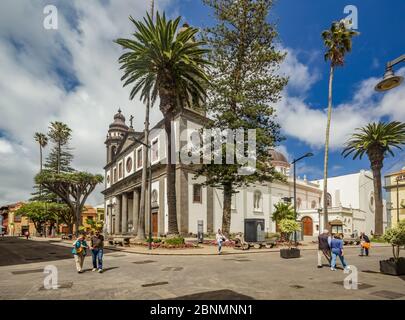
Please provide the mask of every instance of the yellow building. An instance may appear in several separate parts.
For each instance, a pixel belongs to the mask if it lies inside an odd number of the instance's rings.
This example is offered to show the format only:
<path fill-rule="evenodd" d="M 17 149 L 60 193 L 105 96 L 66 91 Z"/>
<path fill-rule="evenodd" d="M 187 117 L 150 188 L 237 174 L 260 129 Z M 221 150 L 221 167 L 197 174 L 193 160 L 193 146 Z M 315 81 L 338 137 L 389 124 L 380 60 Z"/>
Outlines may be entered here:
<path fill-rule="evenodd" d="M 385 175 L 385 185 L 384 187 L 387 193 L 387 205 L 389 212 L 388 216 L 391 222 L 392 223 L 388 225 L 395 226 L 398 221 L 405 219 L 405 166 L 402 170 Z"/>

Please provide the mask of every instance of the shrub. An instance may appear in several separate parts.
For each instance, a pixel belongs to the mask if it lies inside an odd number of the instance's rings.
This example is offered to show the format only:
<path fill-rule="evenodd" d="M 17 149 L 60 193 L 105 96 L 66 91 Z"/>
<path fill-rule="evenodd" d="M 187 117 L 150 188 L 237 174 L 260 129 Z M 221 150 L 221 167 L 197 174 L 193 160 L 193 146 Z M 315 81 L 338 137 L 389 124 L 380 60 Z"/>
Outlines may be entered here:
<path fill-rule="evenodd" d="M 279 224 L 280 229 L 282 233 L 286 234 L 288 241 L 288 246 L 291 247 L 291 242 L 289 239 L 291 234 L 295 232 L 296 231 L 300 231 L 301 229 L 301 227 L 299 223 L 294 220 L 290 219 L 282 219 Z"/>
<path fill-rule="evenodd" d="M 169 238 L 165 240 L 165 244 L 169 245 L 169 246 L 171 245 L 176 246 L 183 245 L 185 242 L 184 238 L 180 236 L 177 237 Z"/>
<path fill-rule="evenodd" d="M 392 246 L 394 260 L 397 261 L 399 260 L 400 248 L 400 247 L 405 245 L 405 220 L 403 220 L 395 227 L 387 230 L 384 234 L 381 239 L 391 244 Z"/>
<path fill-rule="evenodd" d="M 276 232 L 276 233 L 267 232 L 265 236 L 266 239 L 274 239 L 276 240 L 280 239 L 281 236 L 280 233 Z"/>
<path fill-rule="evenodd" d="M 162 239 L 158 238 L 151 238 L 153 239 L 147 238 L 146 241 L 148 243 L 152 241 L 152 243 L 161 243 L 162 241 Z"/>

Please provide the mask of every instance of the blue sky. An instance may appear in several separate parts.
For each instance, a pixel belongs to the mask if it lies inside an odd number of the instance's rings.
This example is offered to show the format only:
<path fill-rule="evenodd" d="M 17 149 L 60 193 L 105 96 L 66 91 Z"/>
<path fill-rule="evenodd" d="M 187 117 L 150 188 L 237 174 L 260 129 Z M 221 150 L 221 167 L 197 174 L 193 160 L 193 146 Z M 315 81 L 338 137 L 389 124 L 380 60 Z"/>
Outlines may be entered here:
<path fill-rule="evenodd" d="M 292 49 L 297 53 L 299 60 L 315 72 L 319 72 L 319 79 L 313 84 L 304 100 L 315 109 L 323 109 L 327 103 L 329 65 L 323 61 L 323 45 L 320 35 L 322 31 L 330 26 L 331 21 L 339 20 L 347 15 L 343 12 L 346 5 L 355 5 L 358 10 L 360 36 L 354 40 L 352 53 L 347 56 L 345 67 L 337 70 L 335 76 L 333 100 L 335 105 L 350 102 L 353 97 L 353 93 L 358 90 L 359 83 L 368 78 L 382 76 L 386 62 L 405 53 L 404 37 L 405 31 L 405 20 L 403 16 L 405 9 L 405 1 L 399 0 L 383 1 L 375 0 L 330 1 L 320 0 L 277 0 L 269 19 L 277 24 L 282 45 Z M 321 171 L 323 164 L 323 149 L 314 148 L 292 136 L 286 135 L 287 140 L 283 143 L 286 147 L 290 156 L 298 156 L 310 150 L 314 151 L 315 157 L 307 161 L 300 171 L 307 174 L 311 178 L 320 178 Z M 177 1 L 178 11 L 191 25 L 202 27 L 213 23 L 209 9 L 199 1 L 190 1 Z M 344 159 L 340 154 L 341 148 L 332 151 L 330 155 L 330 169 L 332 175 L 351 173 L 364 168 L 369 168 L 369 164 L 367 159 L 353 161 L 349 159 Z M 387 158 L 385 165 L 385 170 L 390 170 L 405 166 L 404 151 L 395 158 Z M 381 117 L 382 120 L 395 119 L 394 113 L 391 117 L 386 115 Z M 397 108 L 405 107 L 404 101 Z M 306 131 L 312 128 L 301 128 Z"/>
<path fill-rule="evenodd" d="M 135 116 L 134 123 L 136 130 L 142 130 L 144 119 L 144 105 L 137 100 L 129 101 L 129 88 L 122 88 L 121 73 L 117 60 L 123 51 L 112 42 L 119 37 L 129 37 L 133 31 L 128 15 L 140 20 L 149 8 L 149 0 L 35 0 L 1 0 L 0 6 L 0 203 L 20 201 L 29 198 L 32 191 L 33 178 L 38 171 L 38 147 L 32 137 L 35 132 L 46 132 L 50 121 L 64 121 L 73 131 L 71 145 L 74 149 L 74 168 L 102 174 L 105 161 L 105 135 L 116 111 L 121 108 L 128 120 L 131 114 Z M 373 88 L 383 74 L 386 61 L 405 53 L 404 37 L 405 31 L 405 1 L 399 0 L 380 1 L 374 0 L 341 1 L 337 0 L 278 0 L 270 15 L 270 20 L 277 23 L 280 36 L 280 49 L 288 53 L 280 71 L 291 78 L 281 101 L 275 107 L 286 141 L 278 148 L 291 159 L 312 150 L 314 157 L 299 164 L 299 175 L 314 179 L 321 178 L 323 169 L 323 148 L 326 117 L 327 91 L 329 66 L 323 61 L 323 46 L 320 34 L 333 21 L 344 17 L 343 9 L 348 4 L 358 7 L 360 36 L 354 40 L 353 51 L 347 58 L 346 66 L 336 71 L 334 86 L 334 109 L 331 132 L 330 176 L 345 174 L 369 168 L 368 160 L 354 161 L 342 158 L 340 154 L 343 143 L 354 129 L 371 121 L 386 120 L 405 121 L 405 85 L 384 94 L 377 94 Z M 202 28 L 213 23 L 209 10 L 200 0 L 155 0 L 157 9 L 167 12 L 170 17 L 181 15 L 189 24 Z M 58 8 L 58 30 L 44 30 L 44 7 L 50 4 Z M 405 166 L 405 151 L 386 161 L 384 171 L 392 171 Z M 88 201 L 93 204 L 101 203 L 101 185 Z M 151 113 L 152 124 L 158 122 L 163 117 L 156 106 Z M 405 76 L 405 63 L 395 68 L 397 73 Z M 45 156 L 50 151 L 46 147 Z"/>

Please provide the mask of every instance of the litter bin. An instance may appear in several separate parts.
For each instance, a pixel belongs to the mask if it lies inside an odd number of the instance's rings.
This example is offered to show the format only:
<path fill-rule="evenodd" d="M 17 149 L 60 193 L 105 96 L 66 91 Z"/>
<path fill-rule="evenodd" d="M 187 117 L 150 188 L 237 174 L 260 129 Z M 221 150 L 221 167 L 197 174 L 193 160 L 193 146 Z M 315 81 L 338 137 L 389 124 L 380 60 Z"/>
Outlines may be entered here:
<path fill-rule="evenodd" d="M 197 235 L 198 243 L 203 243 L 203 220 L 198 220 L 198 226 L 197 231 L 198 229 Z"/>
<path fill-rule="evenodd" d="M 261 242 L 265 241 L 265 220 L 263 219 L 245 219 L 244 222 L 244 238 L 246 242 Z"/>

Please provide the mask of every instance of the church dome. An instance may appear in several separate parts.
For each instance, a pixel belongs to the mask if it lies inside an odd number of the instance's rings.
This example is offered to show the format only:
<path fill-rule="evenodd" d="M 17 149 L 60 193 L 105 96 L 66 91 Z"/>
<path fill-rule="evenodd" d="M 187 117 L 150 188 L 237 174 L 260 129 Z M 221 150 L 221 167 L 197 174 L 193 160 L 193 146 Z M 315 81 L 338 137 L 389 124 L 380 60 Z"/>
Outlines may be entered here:
<path fill-rule="evenodd" d="M 278 166 L 290 167 L 290 165 L 285 155 L 280 152 L 273 149 L 272 150 L 271 148 L 270 153 L 272 160 L 271 162 L 273 166 L 277 167 Z"/>

